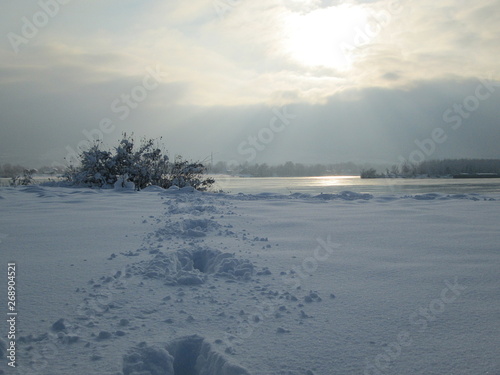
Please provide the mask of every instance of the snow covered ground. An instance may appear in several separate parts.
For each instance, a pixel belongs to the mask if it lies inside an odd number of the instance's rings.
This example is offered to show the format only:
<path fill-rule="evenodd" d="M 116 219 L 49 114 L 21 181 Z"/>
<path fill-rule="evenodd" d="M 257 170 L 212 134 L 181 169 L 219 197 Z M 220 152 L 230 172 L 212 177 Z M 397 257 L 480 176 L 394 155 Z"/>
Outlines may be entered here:
<path fill-rule="evenodd" d="M 500 239 L 499 230 L 500 196 L 426 194 L 409 196 L 344 193 L 320 196 L 263 194 L 253 195 L 229 195 L 149 188 L 142 192 L 30 186 L 0 189 L 0 248 L 4 286 L 0 290 L 2 352 L 0 374 L 199 375 L 285 374 L 290 375 L 375 374 L 500 374 Z M 16 262 L 16 283 L 15 368 L 10 367 L 7 313 L 7 262 Z"/>

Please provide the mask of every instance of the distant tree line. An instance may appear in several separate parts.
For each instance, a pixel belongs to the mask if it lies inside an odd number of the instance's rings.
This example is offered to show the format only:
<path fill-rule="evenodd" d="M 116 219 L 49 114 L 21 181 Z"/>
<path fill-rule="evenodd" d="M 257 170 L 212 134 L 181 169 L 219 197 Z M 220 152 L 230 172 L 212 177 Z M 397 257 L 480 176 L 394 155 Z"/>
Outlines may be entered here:
<path fill-rule="evenodd" d="M 399 165 L 394 165 L 387 169 L 383 172 L 379 172 L 373 168 L 368 168 L 362 169 L 360 174 L 361 178 L 396 178 L 401 177 L 405 178 L 421 176 L 432 177 L 439 177 L 456 175 L 465 173 L 469 174 L 486 173 L 491 173 L 500 174 L 500 159 L 445 159 L 443 160 L 431 160 L 425 161 L 415 164 L 416 163 L 405 162 Z"/>
<path fill-rule="evenodd" d="M 0 178 L 10 178 L 9 184 L 12 186 L 25 185 L 31 185 L 34 181 L 33 175 L 38 171 L 36 169 L 32 169 L 26 168 L 20 165 L 12 165 L 8 163 L 0 165 Z"/>
<path fill-rule="evenodd" d="M 5 163 L 7 164 L 0 165 L 0 177 L 7 178 L 12 178 L 22 174 L 27 168 L 20 165 L 13 165 L 9 163 Z"/>
<path fill-rule="evenodd" d="M 314 176 L 337 175 L 359 175 L 363 167 L 351 162 L 332 164 L 318 164 L 308 165 L 300 163 L 296 163 L 289 161 L 283 164 L 272 166 L 265 163 L 259 164 L 252 164 L 246 163 L 238 165 L 229 165 L 228 163 L 220 161 L 214 165 L 209 170 L 210 173 L 241 175 L 246 175 L 254 177 L 303 177 Z"/>
<path fill-rule="evenodd" d="M 36 169 L 27 167 L 17 164 L 13 165 L 9 163 L 0 164 L 0 178 L 14 178 L 24 174 L 25 171 L 31 171 L 32 173 L 50 175 L 54 175 L 61 174 L 65 171 L 61 168 L 45 166 L 41 168 Z"/>
<path fill-rule="evenodd" d="M 379 171 L 371 165 L 366 163 L 362 165 L 351 162 L 328 164 L 309 164 L 296 163 L 289 161 L 283 164 L 275 165 L 242 163 L 244 164 L 230 164 L 226 162 L 220 161 L 213 165 L 207 166 L 200 163 L 190 163 L 180 159 L 168 164 L 170 178 L 174 175 L 173 179 L 177 178 L 176 182 L 187 170 L 191 171 L 196 170 L 202 173 L 244 175 L 255 177 L 302 177 L 336 175 L 359 175 L 363 178 L 396 178 L 401 177 L 405 178 L 421 176 L 434 177 L 450 176 L 465 173 L 471 174 L 482 173 L 491 173 L 500 174 L 500 159 L 456 159 L 430 160 L 417 163 L 406 162 L 388 167 L 379 167 Z M 15 179 L 19 179 L 28 172 L 32 174 L 49 174 L 53 175 L 64 174 L 68 177 L 68 170 L 63 170 L 51 167 L 42 167 L 37 170 L 24 167 L 23 165 L 0 164 L 0 177 Z M 149 153 L 142 150 L 147 159 L 151 159 L 152 140 L 148 140 L 147 147 Z M 90 153 L 80 155 L 82 161 L 88 162 Z M 93 152 L 101 155 L 99 147 L 94 145 Z M 90 158 L 98 163 L 103 161 L 98 159 Z M 128 176 L 138 175 L 136 173 L 132 173 Z M 145 185 L 139 182 L 139 186 Z M 154 152 L 158 152 L 157 148 Z"/>

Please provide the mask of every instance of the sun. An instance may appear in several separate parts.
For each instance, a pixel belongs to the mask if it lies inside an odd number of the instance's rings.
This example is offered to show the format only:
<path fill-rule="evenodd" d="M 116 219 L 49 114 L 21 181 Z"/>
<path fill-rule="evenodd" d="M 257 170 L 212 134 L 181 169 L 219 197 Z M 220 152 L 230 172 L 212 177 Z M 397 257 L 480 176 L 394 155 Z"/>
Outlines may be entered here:
<path fill-rule="evenodd" d="M 320 8 L 304 14 L 298 13 L 291 13 L 285 17 L 282 44 L 284 52 L 288 57 L 297 63 L 311 67 L 327 67 L 342 70 L 348 69 L 352 63 L 352 57 L 348 53 L 355 42 L 356 34 L 364 29 L 369 19 L 369 13 L 364 7 L 356 5 L 340 5 L 327 8 Z"/>

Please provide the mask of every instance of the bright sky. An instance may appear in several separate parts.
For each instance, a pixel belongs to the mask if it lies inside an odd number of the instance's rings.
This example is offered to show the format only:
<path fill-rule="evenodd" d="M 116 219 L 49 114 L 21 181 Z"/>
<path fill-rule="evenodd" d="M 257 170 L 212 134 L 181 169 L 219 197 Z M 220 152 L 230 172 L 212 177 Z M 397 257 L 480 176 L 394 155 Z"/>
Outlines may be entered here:
<path fill-rule="evenodd" d="M 372 154 L 328 153 L 326 149 L 304 153 L 303 160 L 362 159 L 396 160 L 400 153 L 409 155 L 416 136 L 424 137 L 443 123 L 442 114 L 451 106 L 474 94 L 479 78 L 499 81 L 500 33 L 500 1 L 424 0 L 337 1 L 331 0 L 194 0 L 190 1 L 120 0 L 43 0 L 29 3 L 9 1 L 1 7 L 0 92 L 1 101 L 0 162 L 23 150 L 23 145 L 40 142 L 36 148 L 46 163 L 59 158 L 67 145 L 75 146 L 82 137 L 82 131 L 97 128 L 102 117 L 113 118 L 116 126 L 108 141 L 114 142 L 124 129 L 139 134 L 172 136 L 176 152 L 192 147 L 201 151 L 198 157 L 212 149 L 226 159 L 245 159 L 237 150 L 241 142 L 267 125 L 274 109 L 287 105 L 299 111 L 294 128 L 280 134 L 258 155 L 264 160 L 290 159 L 291 151 L 306 134 L 313 143 L 313 134 L 355 138 L 357 134 L 372 134 L 371 139 L 378 142 Z M 493 92 L 476 110 L 490 141 L 498 125 L 490 120 L 498 115 L 499 93 Z M 444 156 L 459 156 L 469 132 L 455 132 L 459 138 L 440 147 Z M 482 141 L 478 137 L 466 157 L 500 157 L 493 148 L 483 155 L 478 148 Z M 209 129 L 212 144 L 191 139 L 200 129 Z M 409 118 L 412 125 L 396 138 L 392 129 Z M 346 122 L 354 122 L 358 133 L 347 136 Z M 375 150 L 383 148 L 384 142 L 392 143 L 394 151 L 388 154 Z M 424 123 L 412 124 L 419 109 Z M 339 123 L 332 123 L 332 112 L 344 119 Z M 131 102 L 123 101 L 122 94 L 133 94 Z M 345 113 L 346 101 L 354 118 Z M 394 103 L 407 95 L 403 103 Z M 399 142 L 408 146 L 396 147 Z"/>

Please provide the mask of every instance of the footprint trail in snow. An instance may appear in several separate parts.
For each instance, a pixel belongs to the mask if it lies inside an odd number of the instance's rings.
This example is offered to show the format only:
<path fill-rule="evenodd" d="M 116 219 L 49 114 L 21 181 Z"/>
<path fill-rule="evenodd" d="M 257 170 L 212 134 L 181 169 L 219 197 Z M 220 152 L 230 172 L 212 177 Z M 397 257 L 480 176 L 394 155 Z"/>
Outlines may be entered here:
<path fill-rule="evenodd" d="M 235 228 L 233 224 L 236 210 L 232 202 L 213 194 L 201 194 L 197 192 L 162 192 L 158 195 L 166 209 L 160 217 L 151 216 L 143 219 L 143 224 L 150 225 L 155 229 L 145 236 L 142 246 L 134 252 L 121 253 L 117 251 L 109 255 L 111 273 L 91 281 L 74 291 L 83 297 L 75 311 L 52 323 L 44 334 L 23 336 L 20 341 L 29 366 L 23 368 L 24 374 L 44 374 L 59 357 L 70 358 L 70 352 L 80 353 L 75 358 L 87 357 L 89 374 L 97 364 L 105 375 L 162 375 L 167 374 L 242 375 L 252 373 L 239 364 L 238 348 L 244 345 L 249 337 L 265 327 L 269 321 L 273 321 L 274 335 L 289 335 L 297 325 L 314 318 L 307 310 L 308 305 L 322 301 L 317 292 L 288 288 L 276 274 L 286 274 L 281 270 L 270 270 L 254 249 L 269 251 L 274 245 L 266 238 L 253 235 L 243 228 Z M 118 257 L 128 260 L 122 268 L 112 268 Z M 73 367 L 85 368 L 85 363 L 73 363 Z"/>

